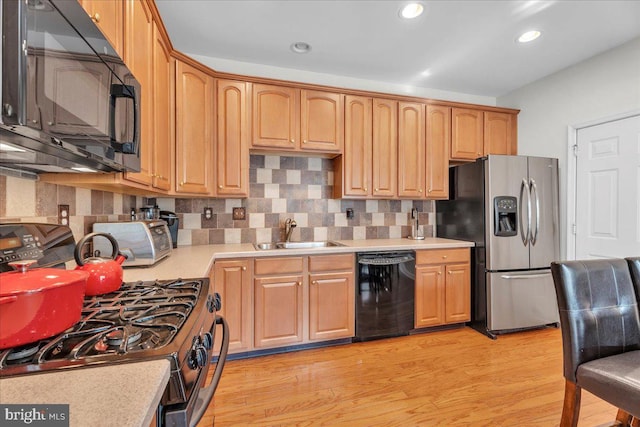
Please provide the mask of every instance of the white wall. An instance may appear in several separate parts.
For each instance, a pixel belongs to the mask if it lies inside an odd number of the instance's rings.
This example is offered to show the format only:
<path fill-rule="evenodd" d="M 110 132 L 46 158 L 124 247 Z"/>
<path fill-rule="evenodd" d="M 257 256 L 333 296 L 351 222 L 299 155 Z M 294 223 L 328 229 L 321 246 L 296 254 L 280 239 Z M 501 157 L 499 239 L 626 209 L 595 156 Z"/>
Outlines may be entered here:
<path fill-rule="evenodd" d="M 625 44 L 523 87 L 497 99 L 497 105 L 504 107 L 517 108 L 521 110 L 518 119 L 518 154 L 552 157 L 558 158 L 560 167 L 561 249 L 562 257 L 566 258 L 567 202 L 567 156 L 569 140 L 568 135 L 569 126 L 578 128 L 582 124 L 626 113 L 640 109 L 640 37 Z"/>
<path fill-rule="evenodd" d="M 404 85 L 388 83 L 370 80 L 313 72 L 271 66 L 189 54 L 189 56 L 217 71 L 236 74 L 285 80 L 297 82 L 323 85 L 358 90 L 377 92 L 426 98 L 495 106 L 497 101 L 494 97 L 484 96 Z"/>

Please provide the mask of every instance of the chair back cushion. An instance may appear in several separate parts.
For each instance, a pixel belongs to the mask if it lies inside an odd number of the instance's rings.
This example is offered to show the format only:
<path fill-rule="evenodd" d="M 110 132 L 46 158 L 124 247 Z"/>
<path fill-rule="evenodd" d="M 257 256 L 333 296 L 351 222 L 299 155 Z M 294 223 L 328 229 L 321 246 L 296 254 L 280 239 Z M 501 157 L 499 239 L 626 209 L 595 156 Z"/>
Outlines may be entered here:
<path fill-rule="evenodd" d="M 628 263 L 631 273 L 632 281 L 635 287 L 636 295 L 639 306 L 640 304 L 640 257 L 628 257 L 626 259 Z"/>
<path fill-rule="evenodd" d="M 576 382 L 575 373 L 580 364 L 593 360 L 633 350 L 640 350 L 640 322 L 637 299 L 627 262 L 622 259 L 595 260 L 555 262 L 550 265 L 555 285 L 562 332 L 564 367 L 564 376 L 568 381 Z"/>

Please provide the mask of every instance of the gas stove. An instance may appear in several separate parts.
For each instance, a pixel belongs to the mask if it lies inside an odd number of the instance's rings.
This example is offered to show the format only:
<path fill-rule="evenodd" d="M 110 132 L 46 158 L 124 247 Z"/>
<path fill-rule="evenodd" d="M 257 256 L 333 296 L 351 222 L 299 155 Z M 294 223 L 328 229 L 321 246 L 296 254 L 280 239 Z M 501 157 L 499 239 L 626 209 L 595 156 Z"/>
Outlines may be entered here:
<path fill-rule="evenodd" d="M 0 377 L 23 375 L 65 369 L 166 358 L 171 361 L 171 373 L 169 383 L 162 398 L 158 421 L 159 425 L 186 425 L 191 424 L 198 396 L 204 386 L 204 381 L 211 363 L 216 322 L 223 325 L 223 335 L 227 335 L 226 324 L 216 313 L 220 306 L 220 296 L 211 291 L 208 278 L 155 281 L 143 281 L 124 283 L 118 291 L 103 295 L 85 298 L 81 318 L 75 325 L 56 336 L 30 344 L 0 351 Z M 223 344 L 216 368 L 218 378 L 225 360 L 228 341 L 223 338 Z"/>

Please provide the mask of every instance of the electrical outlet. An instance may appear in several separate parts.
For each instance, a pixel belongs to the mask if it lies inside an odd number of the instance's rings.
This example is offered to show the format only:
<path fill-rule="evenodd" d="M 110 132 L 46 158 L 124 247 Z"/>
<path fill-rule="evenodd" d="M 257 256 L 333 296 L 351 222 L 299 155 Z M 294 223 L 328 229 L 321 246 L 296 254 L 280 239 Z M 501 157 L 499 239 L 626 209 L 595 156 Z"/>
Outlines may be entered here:
<path fill-rule="evenodd" d="M 245 220 L 246 218 L 246 212 L 244 207 L 235 207 L 237 208 L 233 208 L 233 220 Z"/>
<path fill-rule="evenodd" d="M 58 204 L 58 223 L 62 225 L 68 226 L 69 224 L 69 205 L 64 205 L 60 204 L 59 206 Z"/>
<path fill-rule="evenodd" d="M 211 207 L 205 207 L 204 210 L 204 216 L 206 220 L 210 220 L 212 218 L 213 212 Z"/>
<path fill-rule="evenodd" d="M 354 215 L 354 212 L 352 208 L 347 208 L 346 211 L 346 215 L 347 219 L 353 219 Z"/>

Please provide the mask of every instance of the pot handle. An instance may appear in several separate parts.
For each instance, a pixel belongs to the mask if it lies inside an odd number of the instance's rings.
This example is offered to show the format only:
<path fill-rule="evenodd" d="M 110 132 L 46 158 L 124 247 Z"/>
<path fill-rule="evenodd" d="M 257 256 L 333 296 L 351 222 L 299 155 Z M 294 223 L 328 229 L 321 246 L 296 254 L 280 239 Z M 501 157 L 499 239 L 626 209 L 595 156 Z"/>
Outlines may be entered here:
<path fill-rule="evenodd" d="M 0 305 L 11 303 L 16 301 L 19 298 L 16 296 L 3 296 L 5 297 L 0 297 Z"/>
<path fill-rule="evenodd" d="M 86 235 L 80 240 L 76 246 L 74 253 L 74 257 L 76 262 L 78 266 L 83 266 L 84 264 L 81 254 L 82 249 L 87 242 L 97 236 L 104 237 L 110 241 L 112 245 L 112 259 L 116 260 L 116 257 L 120 254 L 119 250 L 119 246 L 115 238 L 111 234 L 107 233 L 94 232 Z"/>

